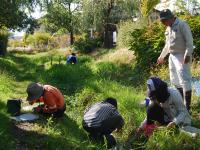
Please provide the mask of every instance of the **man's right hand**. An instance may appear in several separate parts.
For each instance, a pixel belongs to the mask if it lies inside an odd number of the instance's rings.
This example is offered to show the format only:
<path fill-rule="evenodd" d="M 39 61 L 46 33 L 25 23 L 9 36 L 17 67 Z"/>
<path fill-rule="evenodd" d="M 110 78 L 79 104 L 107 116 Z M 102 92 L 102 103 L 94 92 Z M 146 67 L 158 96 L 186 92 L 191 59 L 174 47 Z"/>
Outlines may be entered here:
<path fill-rule="evenodd" d="M 36 107 L 35 108 L 34 106 L 33 111 L 37 113 L 42 113 L 43 112 L 43 108 L 40 106 Z"/>
<path fill-rule="evenodd" d="M 158 57 L 157 62 L 159 64 L 163 64 L 164 62 L 164 58 L 160 57 Z"/>

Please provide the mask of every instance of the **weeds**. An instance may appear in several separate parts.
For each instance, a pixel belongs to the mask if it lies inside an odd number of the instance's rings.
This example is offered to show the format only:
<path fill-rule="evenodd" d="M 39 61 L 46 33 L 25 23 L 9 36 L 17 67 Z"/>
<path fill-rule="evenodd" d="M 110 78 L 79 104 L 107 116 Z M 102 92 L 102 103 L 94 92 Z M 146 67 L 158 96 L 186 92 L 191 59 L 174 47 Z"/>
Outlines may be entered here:
<path fill-rule="evenodd" d="M 130 135 L 135 132 L 138 127 L 145 117 L 146 112 L 145 108 L 139 107 L 140 102 L 144 100 L 146 91 L 146 86 L 144 82 L 149 76 L 141 72 L 138 74 L 134 72 L 134 64 L 130 63 L 123 63 L 122 58 L 119 62 L 117 58 L 106 56 L 106 57 L 102 56 L 102 61 L 97 61 L 93 58 L 89 56 L 78 56 L 78 65 L 66 65 L 64 55 L 59 63 L 54 59 L 52 66 L 49 59 L 52 55 L 55 57 L 63 55 L 51 52 L 51 53 L 43 52 L 45 53 L 29 54 L 11 54 L 4 58 L 0 58 L 0 123 L 1 121 L 0 128 L 3 129 L 0 133 L 0 145 L 6 145 L 5 149 L 16 149 L 19 140 L 22 148 L 29 149 L 63 149 L 98 150 L 106 149 L 106 145 L 97 145 L 89 141 L 86 133 L 82 127 L 82 119 L 84 110 L 90 105 L 107 97 L 115 97 L 118 101 L 118 108 L 125 120 L 125 125 L 121 133 L 113 133 L 118 140 L 119 144 L 123 145 Z M 66 101 L 67 107 L 65 115 L 62 119 L 58 120 L 51 118 L 43 118 L 34 123 L 30 123 L 30 131 L 24 130 L 19 132 L 22 134 L 23 139 L 13 135 L 10 131 L 10 125 L 12 124 L 6 112 L 6 100 L 12 97 L 26 99 L 26 88 L 29 82 L 40 82 L 44 84 L 50 84 L 55 86 L 63 92 Z M 192 139 L 181 133 L 167 130 L 163 130 L 161 131 L 157 131 L 148 141 L 144 139 L 133 140 L 131 144 L 132 149 L 172 149 L 173 145 L 177 149 L 196 149 L 200 143 L 199 138 L 195 139 Z M 148 73 L 149 74 L 161 76 L 163 79 L 167 79 L 167 68 L 158 68 L 153 71 Z M 198 96 L 193 96 L 193 107 L 198 115 L 199 112 Z M 200 124 L 198 118 L 193 119 L 193 124 L 199 126 Z M 133 80 L 128 80 L 131 75 L 135 75 Z M 115 59 L 108 62 L 107 57 Z M 101 55 L 109 55 L 104 53 Z M 4 141 L 14 141 L 5 143 L 7 142 Z"/>

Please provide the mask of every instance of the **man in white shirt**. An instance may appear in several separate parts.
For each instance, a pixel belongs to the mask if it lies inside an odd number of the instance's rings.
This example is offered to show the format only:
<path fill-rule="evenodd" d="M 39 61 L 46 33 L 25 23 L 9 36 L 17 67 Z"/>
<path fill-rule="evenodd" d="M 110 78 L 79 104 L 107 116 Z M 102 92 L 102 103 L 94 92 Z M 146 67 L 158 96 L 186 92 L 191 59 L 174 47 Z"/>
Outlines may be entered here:
<path fill-rule="evenodd" d="M 165 47 L 163 49 L 157 61 L 158 64 L 162 64 L 164 63 L 164 59 L 168 53 L 170 53 L 169 60 L 170 81 L 179 91 L 184 99 L 187 110 L 190 111 L 191 97 L 192 92 L 191 87 L 191 75 L 190 68 L 192 60 L 193 44 L 193 39 L 191 31 L 189 27 L 186 22 L 180 20 L 176 17 L 173 14 L 169 9 L 166 9 L 160 12 L 160 19 L 161 21 L 167 28 L 165 33 L 166 39 Z"/>

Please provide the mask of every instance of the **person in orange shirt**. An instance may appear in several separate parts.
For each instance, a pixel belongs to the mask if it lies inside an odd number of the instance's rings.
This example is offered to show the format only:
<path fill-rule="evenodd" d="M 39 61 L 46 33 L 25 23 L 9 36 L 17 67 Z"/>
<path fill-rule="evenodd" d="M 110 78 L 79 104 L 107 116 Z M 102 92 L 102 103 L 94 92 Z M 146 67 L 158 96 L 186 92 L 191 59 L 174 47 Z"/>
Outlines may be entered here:
<path fill-rule="evenodd" d="M 28 95 L 27 100 L 31 105 L 37 102 L 44 102 L 44 105 L 39 105 L 39 106 L 34 108 L 34 111 L 45 115 L 53 115 L 53 117 L 62 117 L 66 109 L 66 106 L 65 102 L 64 97 L 62 94 L 57 88 L 50 85 L 43 85 L 39 83 L 32 83 L 28 85 L 27 90 L 26 90 Z"/>

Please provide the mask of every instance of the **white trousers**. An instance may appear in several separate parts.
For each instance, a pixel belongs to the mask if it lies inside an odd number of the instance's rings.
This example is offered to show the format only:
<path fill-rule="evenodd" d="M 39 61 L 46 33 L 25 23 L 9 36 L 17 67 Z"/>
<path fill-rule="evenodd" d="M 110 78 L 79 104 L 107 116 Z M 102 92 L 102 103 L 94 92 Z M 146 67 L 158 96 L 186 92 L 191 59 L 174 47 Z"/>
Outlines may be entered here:
<path fill-rule="evenodd" d="M 191 60 L 189 63 L 185 64 L 183 64 L 184 58 L 184 54 L 170 54 L 169 59 L 169 64 L 170 78 L 171 84 L 172 84 L 178 88 L 183 88 L 183 90 L 184 92 L 192 90 L 191 81 L 191 70 L 190 72 Z"/>

